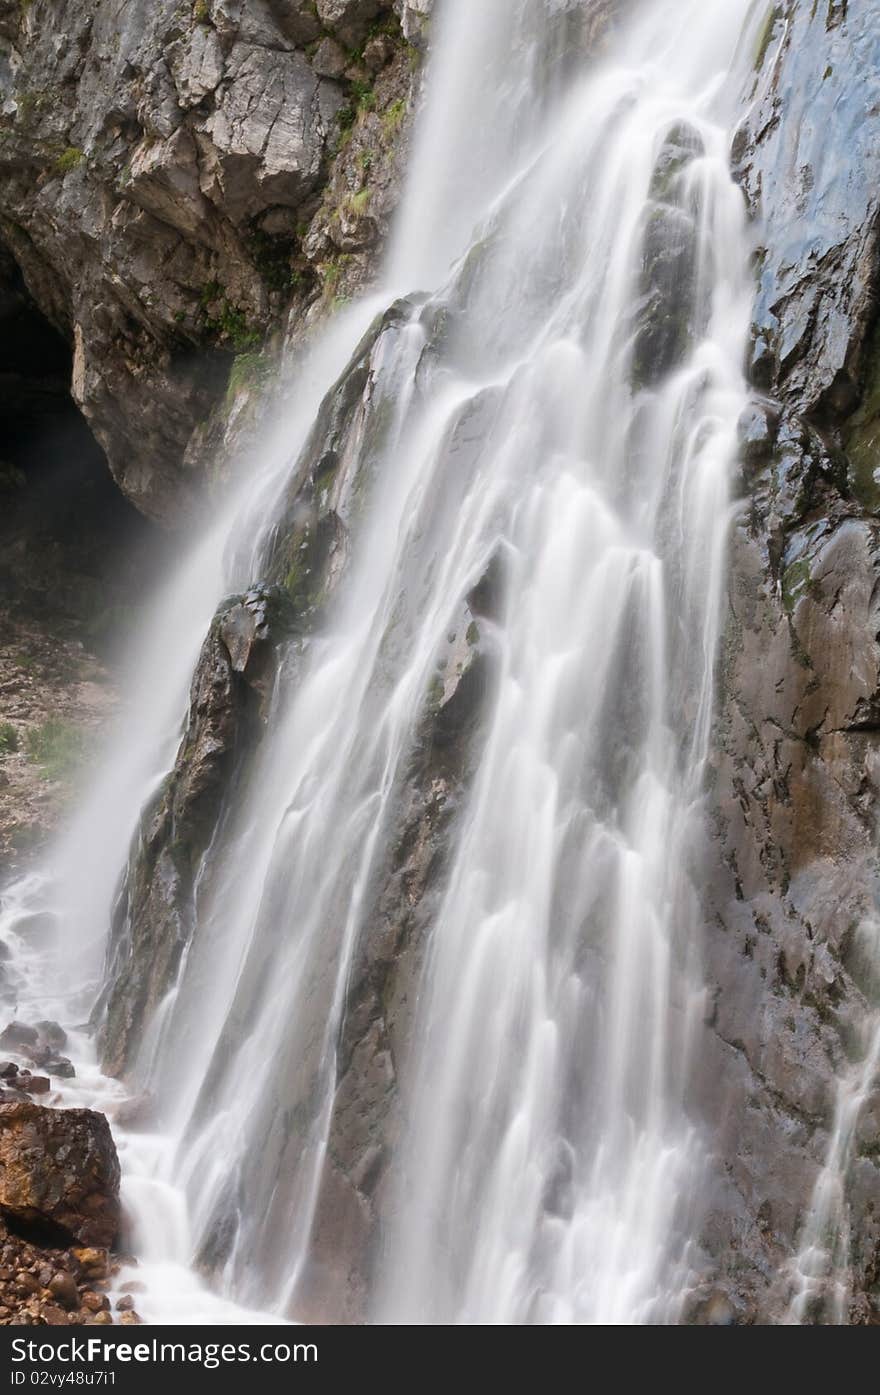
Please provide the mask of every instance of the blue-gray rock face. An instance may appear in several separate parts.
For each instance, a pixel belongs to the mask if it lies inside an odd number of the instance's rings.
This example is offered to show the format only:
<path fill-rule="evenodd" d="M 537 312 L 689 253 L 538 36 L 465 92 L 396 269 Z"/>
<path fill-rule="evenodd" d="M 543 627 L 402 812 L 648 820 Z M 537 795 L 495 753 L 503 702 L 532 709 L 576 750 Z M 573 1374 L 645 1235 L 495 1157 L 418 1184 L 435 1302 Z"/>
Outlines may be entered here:
<path fill-rule="evenodd" d="M 760 290 L 754 311 L 758 344 L 767 351 L 758 375 L 767 373 L 791 406 L 806 412 L 826 404 L 837 413 L 851 407 L 860 393 L 865 337 L 872 327 L 871 304 L 877 277 L 877 218 L 880 207 L 880 145 L 876 139 L 880 101 L 880 26 L 875 7 L 863 0 L 843 4 L 775 6 L 779 13 L 756 80 L 758 98 L 737 139 L 746 189 L 760 220 Z"/>

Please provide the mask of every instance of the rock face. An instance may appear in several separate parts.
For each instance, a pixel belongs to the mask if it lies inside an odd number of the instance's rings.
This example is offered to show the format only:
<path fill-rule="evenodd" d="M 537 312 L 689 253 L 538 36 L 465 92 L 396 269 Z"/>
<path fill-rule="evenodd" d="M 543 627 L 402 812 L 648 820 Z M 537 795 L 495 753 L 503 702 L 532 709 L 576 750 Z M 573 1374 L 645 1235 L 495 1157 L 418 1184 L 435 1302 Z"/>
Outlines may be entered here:
<path fill-rule="evenodd" d="M 103 1065 L 112 1074 L 121 1074 L 129 1064 L 141 1027 L 171 983 L 192 930 L 198 873 L 227 805 L 234 803 L 248 756 L 257 741 L 273 679 L 277 642 L 289 632 L 289 603 L 284 593 L 255 589 L 222 605 L 205 640 L 192 684 L 187 728 L 174 768 L 153 803 L 144 813 L 132 854 L 132 865 L 113 917 L 105 993 L 97 1009 Z"/>
<path fill-rule="evenodd" d="M 85 1109 L 62 1110 L 48 1109 L 29 1103 L 0 1104 L 0 1210 L 7 1219 L 31 1229 L 48 1228 L 86 1246 L 111 1246 L 119 1230 L 119 1165 L 107 1120 L 101 1115 Z"/>
<path fill-rule="evenodd" d="M 880 891 L 875 837 L 880 771 L 880 358 L 877 313 L 880 267 L 880 27 L 872 0 L 786 0 L 769 6 L 732 156 L 760 241 L 750 367 L 754 401 L 742 421 L 741 512 L 735 532 L 703 866 L 709 1000 L 694 1099 L 718 1157 L 702 1235 L 704 1282 L 687 1317 L 695 1321 L 780 1322 L 788 1309 L 795 1255 L 828 1148 L 840 1082 L 863 1059 L 880 989 L 873 953 Z M 73 390 L 126 493 L 154 517 L 181 516 L 212 438 L 204 420 L 226 386 L 229 361 L 286 318 L 292 335 L 368 278 L 396 199 L 414 55 L 427 36 L 429 0 L 200 0 L 152 5 L 0 0 L 0 235 L 42 311 L 74 346 Z M 222 605 L 203 647 L 176 766 L 143 820 L 114 923 L 99 1037 L 106 1069 L 127 1071 L 142 1027 L 173 980 L 262 730 L 281 651 L 291 664 L 345 570 L 361 484 L 384 426 L 373 396 L 375 355 L 403 317 L 398 306 L 375 325 L 326 403 L 293 475 L 259 585 Z M 386 1162 L 398 1136 L 396 1063 L 408 1032 L 423 943 L 491 667 L 480 632 L 495 590 L 491 569 L 457 617 L 439 686 L 425 710 L 350 982 L 327 1157 L 302 1299 L 303 1314 L 362 1320 L 382 1211 Z M 25 1223 L 49 1222 L 92 1244 L 112 1239 L 115 1158 L 97 1116 L 17 1102 L 0 1108 L 0 1208 Z M 692 257 L 693 227 L 670 193 L 672 175 L 700 153 L 692 132 L 672 131 L 655 174 L 655 217 L 645 226 L 645 312 L 635 358 L 641 383 L 675 365 L 691 329 L 676 292 Z M 851 1321 L 880 1322 L 880 1174 L 877 1144 L 880 1090 L 871 1088 L 851 1141 L 840 1223 L 850 1234 Z M 71 1141 L 82 1167 L 41 1171 Z M 583 10 L 598 35 L 615 8 L 599 1 Z M 821 1294 L 807 1316 L 829 1317 Z"/>
<path fill-rule="evenodd" d="M 221 605 L 202 648 L 192 685 L 187 725 L 173 769 L 152 805 L 143 815 L 113 919 L 103 995 L 95 1011 L 103 1069 L 121 1075 L 131 1066 L 142 1026 L 173 981 L 182 953 L 193 935 L 199 897 L 210 897 L 211 876 L 222 857 L 224 824 L 246 784 L 264 727 L 281 658 L 293 668 L 286 681 L 296 681 L 297 646 L 304 642 L 344 574 L 349 554 L 349 539 L 363 474 L 368 473 L 382 439 L 381 412 L 371 413 L 373 365 L 383 353 L 386 337 L 398 334 L 407 307 L 399 305 L 379 316 L 325 403 L 291 475 L 265 559 L 265 582 Z"/>
<path fill-rule="evenodd" d="M 299 318 L 328 282 L 330 300 L 347 274 L 337 259 L 350 251 L 326 230 L 328 212 L 346 205 L 346 240 L 362 251 L 378 239 L 390 179 L 412 89 L 411 41 L 419 42 L 429 6 L 394 0 L 330 0 L 316 7 L 310 0 L 180 0 L 72 2 L 61 8 L 47 0 L 0 0 L 0 237 L 41 311 L 74 348 L 72 390 L 125 493 L 149 516 L 178 523 L 185 518 L 198 482 L 197 457 L 184 462 L 190 436 L 225 390 L 231 356 L 252 349 L 290 310 Z M 347 166 L 311 240 L 310 226 L 339 155 L 360 127 L 384 121 L 372 165 Z"/>
<path fill-rule="evenodd" d="M 743 510 L 734 538 L 712 801 L 720 865 L 707 910 L 713 1031 L 704 1051 L 706 1110 L 717 1131 L 722 1174 L 706 1240 L 734 1321 L 779 1321 L 792 1286 L 786 1262 L 795 1252 L 829 1142 L 839 1083 L 864 1055 L 877 986 L 871 963 L 878 891 L 876 808 L 880 770 L 880 552 L 877 521 L 877 341 L 880 25 L 868 0 L 847 4 L 787 3 L 772 11 L 755 77 L 754 105 L 733 146 L 738 172 L 754 214 L 761 246 L 751 370 L 756 402 L 743 425 Z M 856 1133 L 842 1212 L 831 1221 L 851 1230 L 852 1321 L 876 1321 L 880 1183 L 875 1143 L 880 1093 L 872 1091 Z M 820 1297 L 808 1316 L 817 1321 L 830 1315 Z"/>

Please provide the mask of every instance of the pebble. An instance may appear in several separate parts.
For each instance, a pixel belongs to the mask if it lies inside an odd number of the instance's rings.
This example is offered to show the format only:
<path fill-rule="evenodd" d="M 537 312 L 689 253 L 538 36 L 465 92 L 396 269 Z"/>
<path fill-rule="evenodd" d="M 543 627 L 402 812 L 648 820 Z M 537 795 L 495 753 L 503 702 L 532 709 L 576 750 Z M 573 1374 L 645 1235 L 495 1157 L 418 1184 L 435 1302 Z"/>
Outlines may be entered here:
<path fill-rule="evenodd" d="M 109 1260 L 106 1250 L 90 1247 L 77 1247 L 72 1250 L 72 1254 L 86 1275 L 92 1278 L 105 1278 L 109 1271 Z"/>
<path fill-rule="evenodd" d="M 91 1291 L 86 1291 L 82 1296 L 81 1302 L 83 1307 L 95 1313 L 105 1310 L 109 1307 L 109 1301 L 106 1295 Z"/>

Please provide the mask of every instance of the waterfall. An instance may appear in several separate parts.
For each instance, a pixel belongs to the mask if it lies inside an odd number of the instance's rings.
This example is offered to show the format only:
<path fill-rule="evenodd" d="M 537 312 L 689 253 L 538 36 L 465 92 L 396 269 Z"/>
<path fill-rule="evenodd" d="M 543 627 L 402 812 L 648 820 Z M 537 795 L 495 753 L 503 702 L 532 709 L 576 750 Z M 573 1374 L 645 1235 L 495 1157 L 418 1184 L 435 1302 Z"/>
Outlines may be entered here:
<path fill-rule="evenodd" d="M 580 48 L 592 7 L 555 0 L 448 0 L 438 16 L 427 98 L 381 293 L 340 316 L 297 372 L 295 402 L 162 598 L 132 658 L 132 698 L 93 787 L 45 871 L 8 895 L 4 922 L 19 948 L 22 1001 L 79 1021 L 63 997 L 77 980 L 77 1004 L 92 1000 L 113 899 L 141 808 L 171 765 L 200 641 L 221 598 L 266 576 L 278 541 L 285 494 L 355 356 L 366 382 L 327 490 L 351 537 L 343 571 L 316 631 L 289 644 L 254 767 L 218 833 L 192 939 L 141 1044 L 133 1078 L 161 1104 L 156 1131 L 119 1133 L 132 1240 L 152 1289 L 142 1311 L 155 1319 L 347 1316 L 346 1246 L 364 1220 L 338 1207 L 339 1236 L 325 1240 L 340 1137 L 355 1141 L 379 1223 L 360 1280 L 362 1313 L 381 1322 L 597 1323 L 676 1321 L 699 1275 L 699 1204 L 711 1147 L 688 1103 L 694 1041 L 707 1010 L 702 976 L 699 849 L 739 419 L 747 399 L 743 368 L 753 292 L 745 203 L 730 174 L 730 138 L 754 8 L 745 0 L 654 0 L 627 8 L 601 62 L 588 62 Z M 358 1021 L 358 996 L 385 915 L 406 800 L 442 807 L 424 902 L 423 943 L 392 948 L 410 976 L 380 1024 Z M 392 1121 L 379 1141 L 370 1138 L 372 1099 L 345 1094 L 352 1060 L 370 1040 L 368 1087 Z M 28 948 L 21 917 L 49 908 L 58 926 L 49 948 Z M 449 714 L 457 714 L 455 768 L 431 766 Z M 92 1063 L 71 1098 L 115 1099 Z M 219 1308 L 188 1270 L 193 1259 L 210 1270 Z"/>
<path fill-rule="evenodd" d="M 847 1322 L 850 1298 L 850 1242 L 852 1230 L 847 1193 L 847 1184 L 861 1117 L 880 1069 L 880 1016 L 877 1005 L 880 992 L 877 969 L 880 960 L 880 927 L 873 916 L 856 927 L 855 954 L 867 1000 L 867 1010 L 851 1045 L 853 1060 L 838 1080 L 824 1163 L 818 1175 L 800 1233 L 798 1249 L 789 1268 L 792 1290 L 786 1320 L 793 1325 L 812 1320 L 840 1326 Z"/>

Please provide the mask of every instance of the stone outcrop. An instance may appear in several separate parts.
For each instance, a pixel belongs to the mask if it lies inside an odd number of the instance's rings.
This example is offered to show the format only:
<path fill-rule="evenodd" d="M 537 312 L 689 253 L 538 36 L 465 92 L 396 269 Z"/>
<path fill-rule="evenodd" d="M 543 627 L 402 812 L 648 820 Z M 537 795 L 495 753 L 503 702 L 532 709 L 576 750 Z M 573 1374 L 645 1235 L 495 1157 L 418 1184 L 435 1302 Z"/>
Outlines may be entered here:
<path fill-rule="evenodd" d="M 103 1065 L 110 1074 L 121 1074 L 128 1066 L 142 1026 L 174 979 L 180 957 L 191 935 L 200 870 L 221 823 L 224 811 L 235 803 L 249 756 L 258 740 L 274 678 L 278 642 L 289 634 L 291 605 L 283 591 L 256 588 L 221 605 L 203 645 L 192 684 L 187 726 L 173 770 L 141 820 L 132 853 L 130 870 L 113 914 L 105 991 L 96 1011 Z"/>
<path fill-rule="evenodd" d="M 29 1102 L 0 1104 L 0 1212 L 7 1220 L 34 1232 L 49 1231 L 85 1246 L 107 1247 L 113 1244 L 120 1228 L 119 1165 L 107 1120 L 102 1115 L 86 1109 L 53 1110 Z"/>
<path fill-rule="evenodd" d="M 187 724 L 173 770 L 141 821 L 113 918 L 103 996 L 95 1011 L 103 1067 L 109 1074 L 122 1075 L 131 1065 L 140 1030 L 171 983 L 196 921 L 196 885 L 201 898 L 210 895 L 212 869 L 220 864 L 227 821 L 244 793 L 267 719 L 280 659 L 292 666 L 285 681 L 296 682 L 298 647 L 306 642 L 346 571 L 351 535 L 365 483 L 388 429 L 387 403 L 373 405 L 374 368 L 414 307 L 403 301 L 377 317 L 336 386 L 329 392 L 298 460 L 294 461 L 263 561 L 264 581 L 221 605 L 203 645 L 192 684 Z"/>
<path fill-rule="evenodd" d="M 381 235 L 405 125 L 429 7 L 425 0 L 326 0 L 174 0 L 55 4 L 52 0 L 3 0 L 0 4 L 0 242 L 14 259 L 42 313 L 73 348 L 72 390 L 125 493 L 149 516 L 180 524 L 194 503 L 203 457 L 185 452 L 195 429 L 224 394 L 232 355 L 251 351 L 289 314 L 298 322 L 317 298 L 326 304 L 366 273 L 365 253 Z M 372 159 L 353 163 L 364 128 Z M 337 262 L 355 252 L 361 255 L 356 269 Z"/>
<path fill-rule="evenodd" d="M 736 135 L 733 157 L 758 228 L 758 285 L 751 364 L 755 403 L 743 423 L 742 510 L 734 538 L 714 770 L 713 815 L 721 863 L 708 905 L 712 1032 L 704 1052 L 706 1112 L 716 1130 L 722 1178 L 706 1230 L 711 1262 L 719 1270 L 729 1321 L 779 1321 L 792 1287 L 787 1262 L 795 1252 L 827 1149 L 839 1082 L 867 1050 L 866 1031 L 877 1003 L 876 978 L 870 968 L 878 892 L 876 809 L 880 775 L 880 538 L 878 534 L 876 301 L 878 286 L 880 23 L 867 0 L 847 4 L 770 6 L 748 119 Z M 875 1125 L 880 1097 L 874 1090 L 866 1105 L 847 1182 L 843 1225 L 851 1230 L 852 1321 L 877 1321 L 878 1203 L 880 1192 Z M 809 1315 L 820 1322 L 829 1315 L 820 1301 Z"/>

